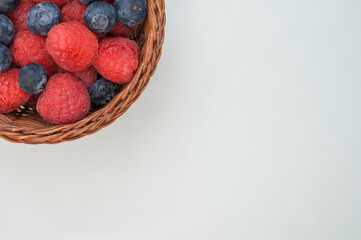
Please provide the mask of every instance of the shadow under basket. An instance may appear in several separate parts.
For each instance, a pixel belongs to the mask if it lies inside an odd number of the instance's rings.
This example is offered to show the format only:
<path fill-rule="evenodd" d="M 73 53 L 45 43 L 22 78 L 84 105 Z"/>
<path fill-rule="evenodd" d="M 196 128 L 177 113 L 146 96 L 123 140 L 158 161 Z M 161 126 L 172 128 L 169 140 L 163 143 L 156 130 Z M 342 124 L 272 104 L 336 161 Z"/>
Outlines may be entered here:
<path fill-rule="evenodd" d="M 140 53 L 139 66 L 132 81 L 129 83 L 118 87 L 114 98 L 106 105 L 98 109 L 92 109 L 85 118 L 75 123 L 58 125 L 51 124 L 42 119 L 35 110 L 22 106 L 14 112 L 7 114 L 0 114 L 0 137 L 6 140 L 17 143 L 38 144 L 53 144 L 66 141 L 70 141 L 92 134 L 109 125 L 119 117 L 135 102 L 147 85 L 151 77 L 154 73 L 160 58 L 162 46 L 164 38 L 165 16 L 165 9 L 164 0 L 148 0 L 148 14 L 144 23 L 138 30 L 133 39 L 139 44 L 141 50 Z"/>

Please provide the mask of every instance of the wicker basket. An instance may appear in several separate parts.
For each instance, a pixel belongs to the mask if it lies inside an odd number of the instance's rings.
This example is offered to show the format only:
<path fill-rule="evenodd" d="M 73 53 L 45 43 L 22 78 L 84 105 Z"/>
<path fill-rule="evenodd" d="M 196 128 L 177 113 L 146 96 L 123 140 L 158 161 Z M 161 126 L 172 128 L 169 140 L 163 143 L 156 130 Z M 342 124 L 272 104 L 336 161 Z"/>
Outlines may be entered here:
<path fill-rule="evenodd" d="M 124 113 L 137 99 L 146 86 L 154 72 L 161 55 L 161 51 L 164 38 L 165 16 L 165 11 L 164 0 L 148 0 L 148 15 L 143 25 L 136 34 L 135 39 L 141 47 L 139 66 L 133 80 L 124 86 L 118 87 L 116 95 L 107 105 L 100 109 L 92 109 L 88 116 L 82 120 L 72 124 L 56 125 L 50 124 L 41 118 L 36 111 L 23 106 L 16 111 L 8 114 L 0 114 L 0 137 L 11 142 L 33 144 L 42 144 L 40 143 L 53 144 L 65 141 L 71 141 L 93 133 L 109 125 Z"/>

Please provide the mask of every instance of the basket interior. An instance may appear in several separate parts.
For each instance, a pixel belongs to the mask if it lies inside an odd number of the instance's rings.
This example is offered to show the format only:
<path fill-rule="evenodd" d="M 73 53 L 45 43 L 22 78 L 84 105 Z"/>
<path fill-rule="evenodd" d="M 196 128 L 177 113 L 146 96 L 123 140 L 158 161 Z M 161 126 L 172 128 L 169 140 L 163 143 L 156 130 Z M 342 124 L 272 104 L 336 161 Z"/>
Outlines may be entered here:
<path fill-rule="evenodd" d="M 6 125 L 15 128 L 26 128 L 30 131 L 35 130 L 35 131 L 40 129 L 47 128 L 54 126 L 60 126 L 56 125 L 50 123 L 45 120 L 38 114 L 36 110 L 31 108 L 24 104 L 13 112 L 6 114 L 0 114 L 0 124 Z M 144 28 L 144 24 L 139 26 L 136 33 L 130 38 L 137 42 L 140 50 L 139 62 L 140 64 L 143 58 L 142 53 L 143 53 L 142 49 L 144 44 L 145 37 Z M 128 85 L 132 83 L 134 79 L 129 83 L 116 86 L 115 91 L 115 96 L 122 93 L 123 90 L 127 88 Z M 89 116 L 102 109 L 106 107 L 113 102 L 111 100 L 107 105 L 100 107 L 92 106 L 87 116 Z"/>

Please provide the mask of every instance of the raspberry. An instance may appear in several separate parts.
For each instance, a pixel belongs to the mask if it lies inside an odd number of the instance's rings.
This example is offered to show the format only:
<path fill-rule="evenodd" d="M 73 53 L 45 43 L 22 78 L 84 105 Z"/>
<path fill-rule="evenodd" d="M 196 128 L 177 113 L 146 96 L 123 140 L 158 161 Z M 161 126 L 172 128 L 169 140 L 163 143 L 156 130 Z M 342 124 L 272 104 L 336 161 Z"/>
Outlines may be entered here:
<path fill-rule="evenodd" d="M 31 0 L 20 0 L 20 2 L 18 6 L 11 12 L 7 14 L 13 23 L 15 27 L 16 32 L 24 30 L 28 30 L 28 27 L 26 21 L 27 14 L 31 7 L 32 7 L 36 4 Z"/>
<path fill-rule="evenodd" d="M 108 38 L 110 39 L 105 39 L 100 42 L 99 53 L 95 60 L 94 65 L 100 74 L 105 78 L 116 83 L 125 83 L 130 81 L 132 75 L 137 68 L 138 64 L 138 48 L 137 43 L 133 41 L 125 38 Z"/>
<path fill-rule="evenodd" d="M 27 102 L 31 95 L 24 92 L 19 86 L 18 81 L 19 69 L 13 68 L 12 68 L 0 73 L 0 113 L 8 113 L 13 111 L 19 107 L 26 102 Z"/>
<path fill-rule="evenodd" d="M 71 73 L 67 73 L 63 74 L 59 73 L 50 78 L 48 83 L 45 89 L 42 93 L 37 104 L 37 110 L 42 117 L 51 123 L 58 124 L 71 123 L 80 120 L 86 116 L 90 108 L 90 98 L 87 90 L 81 81 Z"/>
<path fill-rule="evenodd" d="M 87 89 L 89 89 L 93 83 L 97 80 L 97 73 L 93 66 L 90 67 L 84 70 L 80 71 L 73 72 L 73 74 L 81 80 L 82 80 Z M 69 73 L 66 70 L 59 68 L 59 73 Z"/>
<path fill-rule="evenodd" d="M 55 26 L 49 31 L 48 36 L 46 42 L 46 47 L 56 63 L 62 68 L 69 71 L 76 71 L 83 70 L 90 66 L 93 62 L 97 54 L 98 48 L 98 41 L 96 36 L 85 26 L 80 23 L 76 22 L 69 22 L 67 23 L 61 23 Z"/>
<path fill-rule="evenodd" d="M 74 72 L 74 75 L 83 81 L 83 82 L 87 89 L 89 89 L 93 83 L 97 80 L 97 73 L 95 69 L 92 66 L 84 70 L 80 71 L 78 71 Z"/>
<path fill-rule="evenodd" d="M 114 36 L 115 37 L 121 37 L 128 38 L 132 35 L 134 34 L 138 27 L 139 26 L 132 27 L 128 27 L 124 25 L 121 24 L 117 21 L 115 25 L 111 31 L 110 30 L 110 35 Z"/>
<path fill-rule="evenodd" d="M 49 1 L 55 3 L 60 9 L 61 7 L 61 6 L 65 4 L 68 0 L 33 0 L 34 2 L 38 4 L 39 3 L 46 1 Z"/>
<path fill-rule="evenodd" d="M 33 33 L 29 31 L 21 31 L 16 34 L 14 40 L 13 44 L 10 49 L 13 56 L 13 63 L 20 67 L 22 67 L 31 62 L 36 62 L 42 64 L 45 68 L 47 72 L 48 76 L 52 76 L 56 72 L 57 68 L 55 63 L 45 48 L 46 37 L 40 36 Z"/>
<path fill-rule="evenodd" d="M 87 6 L 82 3 L 78 0 L 74 0 L 64 5 L 61 11 L 62 15 L 62 21 L 65 22 L 76 21 L 82 23 L 84 23 L 83 17 L 84 13 L 87 8 Z"/>

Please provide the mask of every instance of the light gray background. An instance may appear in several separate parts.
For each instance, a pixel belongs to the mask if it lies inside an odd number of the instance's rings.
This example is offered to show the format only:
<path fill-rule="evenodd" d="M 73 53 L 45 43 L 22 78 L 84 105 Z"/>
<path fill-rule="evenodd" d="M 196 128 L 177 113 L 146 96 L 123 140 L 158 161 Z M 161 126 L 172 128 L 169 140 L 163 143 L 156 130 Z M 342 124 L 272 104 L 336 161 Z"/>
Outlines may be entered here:
<path fill-rule="evenodd" d="M 73 142 L 52 146 L 27 146 L 0 141 L 0 240 L 196 240 L 361 240 L 361 20 L 361 2 L 357 0 L 259 0 L 245 1 L 233 0 L 183 1 L 168 0 L 167 4 L 168 22 L 164 53 L 158 69 L 145 92 L 126 114 L 109 127 L 96 134 Z"/>

